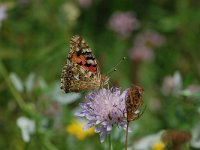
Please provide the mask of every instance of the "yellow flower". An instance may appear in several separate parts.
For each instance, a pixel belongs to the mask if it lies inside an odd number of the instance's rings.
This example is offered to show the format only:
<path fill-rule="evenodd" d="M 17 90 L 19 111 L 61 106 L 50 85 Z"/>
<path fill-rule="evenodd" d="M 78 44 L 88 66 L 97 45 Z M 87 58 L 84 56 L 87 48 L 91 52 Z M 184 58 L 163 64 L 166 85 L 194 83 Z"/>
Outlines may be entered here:
<path fill-rule="evenodd" d="M 77 121 L 73 121 L 70 125 L 66 126 L 66 130 L 69 134 L 74 135 L 77 139 L 82 140 L 86 137 L 89 136 L 93 135 L 94 133 L 94 127 L 91 128 L 86 131 L 83 130 L 83 128 L 85 124 L 83 122 Z"/>
<path fill-rule="evenodd" d="M 165 150 L 165 145 L 163 141 L 157 141 L 159 142 L 154 143 L 152 147 L 152 150 Z"/>

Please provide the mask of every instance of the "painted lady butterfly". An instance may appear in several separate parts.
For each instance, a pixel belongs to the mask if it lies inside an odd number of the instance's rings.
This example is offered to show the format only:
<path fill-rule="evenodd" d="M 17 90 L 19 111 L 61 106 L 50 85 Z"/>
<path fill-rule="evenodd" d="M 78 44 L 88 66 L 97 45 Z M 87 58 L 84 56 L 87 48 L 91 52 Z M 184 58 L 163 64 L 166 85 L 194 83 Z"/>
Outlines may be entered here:
<path fill-rule="evenodd" d="M 138 86 L 135 86 L 135 85 L 131 87 L 128 91 L 127 97 L 126 100 L 126 104 L 127 118 L 127 122 L 129 122 L 139 118 L 141 114 L 142 113 L 136 113 L 143 104 L 143 93 L 144 91 L 142 87 Z"/>
<path fill-rule="evenodd" d="M 100 74 L 100 71 L 96 60 L 91 50 L 82 37 L 76 35 L 71 38 L 70 45 L 70 51 L 67 58 L 67 62 L 65 66 L 63 67 L 61 75 L 61 89 L 63 89 L 66 93 L 69 92 L 77 92 L 87 90 L 93 90 L 107 84 L 109 79 L 107 76 Z"/>

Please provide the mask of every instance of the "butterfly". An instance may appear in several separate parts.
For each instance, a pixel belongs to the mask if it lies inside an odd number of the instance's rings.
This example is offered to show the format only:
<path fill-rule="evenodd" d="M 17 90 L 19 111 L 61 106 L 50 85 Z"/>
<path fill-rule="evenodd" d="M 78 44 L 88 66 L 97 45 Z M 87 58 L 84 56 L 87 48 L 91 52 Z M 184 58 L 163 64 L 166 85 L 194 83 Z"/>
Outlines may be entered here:
<path fill-rule="evenodd" d="M 78 92 L 88 90 L 92 90 L 97 89 L 107 84 L 109 79 L 106 75 L 101 75 L 99 67 L 92 51 L 85 41 L 81 36 L 77 35 L 76 35 L 71 38 L 70 43 L 70 51 L 67 58 L 67 61 L 61 72 L 61 89 L 63 89 L 66 93 L 71 92 Z"/>
<path fill-rule="evenodd" d="M 131 85 L 131 89 L 130 87 L 127 94 L 126 102 L 125 100 L 126 107 L 127 117 L 127 122 L 128 122 L 138 119 L 141 115 L 141 113 L 139 113 L 139 109 L 143 104 L 143 92 L 144 92 L 143 88 L 139 86 L 133 85 L 132 87 Z"/>

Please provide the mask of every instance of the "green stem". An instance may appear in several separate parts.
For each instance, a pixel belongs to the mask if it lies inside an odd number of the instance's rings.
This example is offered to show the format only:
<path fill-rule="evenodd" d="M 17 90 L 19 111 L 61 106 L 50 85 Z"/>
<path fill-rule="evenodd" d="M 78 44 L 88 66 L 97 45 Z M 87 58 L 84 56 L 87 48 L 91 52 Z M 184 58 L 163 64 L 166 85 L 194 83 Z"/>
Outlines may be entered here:
<path fill-rule="evenodd" d="M 128 148 L 128 130 L 129 122 L 127 122 L 126 135 L 125 150 L 129 149 Z"/>
<path fill-rule="evenodd" d="M 48 140 L 46 140 L 44 144 L 46 145 L 44 146 L 48 149 L 46 150 L 59 150 Z"/>
<path fill-rule="evenodd" d="M 113 150 L 112 142 L 112 138 L 110 133 L 108 136 L 109 148 L 109 150 Z"/>
<path fill-rule="evenodd" d="M 11 80 L 10 79 L 7 71 L 4 65 L 1 61 L 0 59 L 0 73 L 3 77 L 10 91 L 14 97 L 17 103 L 22 110 L 25 110 L 25 103 L 23 99 L 16 89 L 14 87 L 12 84 Z"/>

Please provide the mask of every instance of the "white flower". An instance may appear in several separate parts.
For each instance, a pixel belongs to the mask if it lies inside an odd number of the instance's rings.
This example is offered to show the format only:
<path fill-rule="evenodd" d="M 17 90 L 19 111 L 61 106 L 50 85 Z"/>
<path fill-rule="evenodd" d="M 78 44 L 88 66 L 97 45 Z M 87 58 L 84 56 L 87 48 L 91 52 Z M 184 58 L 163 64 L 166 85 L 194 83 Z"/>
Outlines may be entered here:
<path fill-rule="evenodd" d="M 67 93 L 67 94 L 60 90 L 60 82 L 55 82 L 48 92 L 46 93 L 51 99 L 56 101 L 60 104 L 65 105 L 72 103 L 81 97 L 81 94 L 79 93 L 73 93 L 75 92 Z"/>
<path fill-rule="evenodd" d="M 22 81 L 16 73 L 11 73 L 10 76 L 10 78 L 13 84 L 17 90 L 17 91 L 22 92 L 23 92 L 24 88 L 23 86 L 23 82 Z"/>
<path fill-rule="evenodd" d="M 7 12 L 7 7 L 4 5 L 0 5 L 0 27 L 2 22 L 2 21 L 6 19 L 7 17 L 6 10 Z"/>
<path fill-rule="evenodd" d="M 44 79 L 39 77 L 35 77 L 37 76 L 33 73 L 30 73 L 25 81 L 21 81 L 23 80 L 15 73 L 11 73 L 9 76 L 12 83 L 16 89 L 17 91 L 21 93 L 27 91 L 25 92 L 29 93 L 33 91 L 35 87 L 42 89 L 44 89 L 48 86 L 47 85 Z"/>
<path fill-rule="evenodd" d="M 173 76 L 166 76 L 163 81 L 162 90 L 163 94 L 166 95 L 172 94 L 173 95 L 177 95 L 179 94 L 182 87 L 182 79 L 180 73 L 177 71 L 176 71 Z"/>
<path fill-rule="evenodd" d="M 26 117 L 19 117 L 17 120 L 17 124 L 20 129 L 21 129 L 22 137 L 24 141 L 25 142 L 29 142 L 30 140 L 30 135 L 35 132 L 35 122 L 32 120 Z"/>
<path fill-rule="evenodd" d="M 73 3 L 65 3 L 62 8 L 63 13 L 64 11 L 64 15 L 65 15 L 67 20 L 70 25 L 74 25 L 76 22 L 76 21 L 80 14 L 80 11 L 77 6 Z"/>
<path fill-rule="evenodd" d="M 141 139 L 136 143 L 134 145 L 134 150 L 150 150 L 152 148 L 153 144 L 161 140 L 161 136 L 163 132 L 162 130 L 161 132 L 160 132 L 156 134 L 149 135 Z"/>
<path fill-rule="evenodd" d="M 199 149 L 200 147 L 200 123 L 199 123 L 193 128 L 192 133 L 191 146 L 194 148 Z"/>
<path fill-rule="evenodd" d="M 34 73 L 30 73 L 27 78 L 24 84 L 27 91 L 30 92 L 31 92 L 34 86 L 35 82 L 35 74 Z"/>

